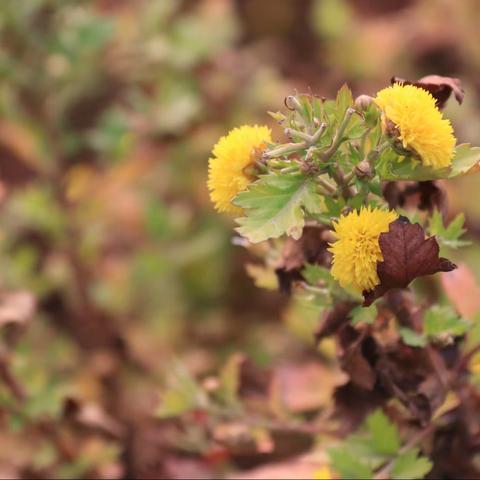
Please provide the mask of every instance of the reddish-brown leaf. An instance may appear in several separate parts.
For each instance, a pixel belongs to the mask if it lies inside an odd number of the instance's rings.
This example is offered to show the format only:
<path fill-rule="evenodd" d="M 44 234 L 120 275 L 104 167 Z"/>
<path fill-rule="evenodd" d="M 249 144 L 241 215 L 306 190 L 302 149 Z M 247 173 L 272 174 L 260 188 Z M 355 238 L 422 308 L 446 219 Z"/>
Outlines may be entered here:
<path fill-rule="evenodd" d="M 389 231 L 380 235 L 379 243 L 384 260 L 377 264 L 377 272 L 381 283 L 370 291 L 364 291 L 364 306 L 369 306 L 375 299 L 384 295 L 388 290 L 396 288 L 406 288 L 415 278 L 440 272 L 449 272 L 457 267 L 447 259 L 439 257 L 439 245 L 434 237 L 425 238 L 425 232 L 419 224 L 411 224 L 407 218 L 401 217 L 390 224 Z"/>
<path fill-rule="evenodd" d="M 464 97 L 464 91 L 462 87 L 461 82 L 458 78 L 440 76 L 438 75 L 427 75 L 414 82 L 411 82 L 395 76 L 391 79 L 391 84 L 398 83 L 416 86 L 425 90 L 432 94 L 436 101 L 438 108 L 442 109 L 451 95 L 453 93 L 458 103 L 461 104 Z"/>

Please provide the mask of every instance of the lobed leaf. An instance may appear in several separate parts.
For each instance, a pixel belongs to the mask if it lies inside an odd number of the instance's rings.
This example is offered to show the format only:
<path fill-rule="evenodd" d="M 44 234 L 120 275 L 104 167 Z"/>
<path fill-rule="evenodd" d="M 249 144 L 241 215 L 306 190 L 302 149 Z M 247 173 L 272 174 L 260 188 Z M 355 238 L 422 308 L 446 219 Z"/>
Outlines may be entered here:
<path fill-rule="evenodd" d="M 316 191 L 316 185 L 311 178 L 299 173 L 285 175 L 268 174 L 261 177 L 246 190 L 238 195 L 233 203 L 244 209 L 246 215 L 236 220 L 240 226 L 237 231 L 251 242 L 256 243 L 272 238 L 277 238 L 285 234 L 297 239 L 301 236 L 305 221 L 305 211 L 313 214 L 322 213 L 322 199 Z"/>
<path fill-rule="evenodd" d="M 383 150 L 376 164 L 376 169 L 381 179 L 394 181 L 405 180 L 409 180 L 426 181 L 440 179 L 453 178 L 476 172 L 480 167 L 480 147 L 473 147 L 469 144 L 459 144 L 455 149 L 455 153 L 450 167 L 438 169 L 422 165 L 421 162 L 413 158 L 400 155 L 392 149 Z"/>
<path fill-rule="evenodd" d="M 370 433 L 373 446 L 378 453 L 389 455 L 395 455 L 400 447 L 400 439 L 397 426 L 379 409 L 367 417 L 366 421 L 366 425 L 369 432 Z"/>
<path fill-rule="evenodd" d="M 436 236 L 442 246 L 453 248 L 458 248 L 469 244 L 471 242 L 460 240 L 460 237 L 467 231 L 463 228 L 465 217 L 463 213 L 458 214 L 450 223 L 447 227 L 444 226 L 442 214 L 437 210 L 435 210 L 430 218 L 428 230 L 430 234 Z"/>
<path fill-rule="evenodd" d="M 390 224 L 389 231 L 380 235 L 379 242 L 384 261 L 377 263 L 377 271 L 380 282 L 372 291 L 363 291 L 364 299 L 364 306 L 369 306 L 375 299 L 384 295 L 388 290 L 396 288 L 406 288 L 415 278 L 436 273 L 441 271 L 446 272 L 453 270 L 457 267 L 447 259 L 439 257 L 439 245 L 434 237 L 425 238 L 425 232 L 419 224 L 411 224 L 406 217 L 401 217 Z"/>
<path fill-rule="evenodd" d="M 419 450 L 415 448 L 399 456 L 394 463 L 391 470 L 391 478 L 395 480 L 412 480 L 423 479 L 426 474 L 432 469 L 432 463 L 425 457 L 419 456 Z"/>

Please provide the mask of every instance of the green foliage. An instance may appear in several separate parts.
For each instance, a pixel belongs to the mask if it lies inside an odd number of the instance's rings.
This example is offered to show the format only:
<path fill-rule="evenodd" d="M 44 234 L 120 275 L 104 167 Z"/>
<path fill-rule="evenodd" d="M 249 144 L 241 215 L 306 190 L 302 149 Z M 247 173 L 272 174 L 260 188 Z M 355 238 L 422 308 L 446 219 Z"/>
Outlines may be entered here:
<path fill-rule="evenodd" d="M 377 308 L 375 304 L 366 307 L 358 306 L 353 309 L 350 314 L 352 324 L 355 325 L 362 323 L 369 324 L 373 324 L 377 316 Z"/>
<path fill-rule="evenodd" d="M 427 344 L 427 340 L 424 335 L 417 332 L 409 328 L 405 327 L 401 327 L 399 330 L 399 333 L 404 343 L 410 346 L 415 347 L 423 347 Z"/>
<path fill-rule="evenodd" d="M 448 178 L 455 178 L 455 177 L 467 174 L 469 170 L 480 162 L 480 147 L 473 147 L 469 144 L 461 144 L 456 146 L 455 151 L 455 155 L 452 162 L 451 171 Z"/>
<path fill-rule="evenodd" d="M 323 282 L 329 284 L 334 281 L 331 275 L 330 270 L 326 268 L 316 264 L 311 264 L 307 263 L 302 271 L 302 275 L 308 283 L 312 285 L 316 285 L 320 282 Z"/>
<path fill-rule="evenodd" d="M 445 306 L 434 305 L 427 310 L 424 317 L 424 334 L 432 340 L 440 340 L 445 338 L 463 335 L 470 329 L 471 324 L 457 315 L 451 307 Z"/>
<path fill-rule="evenodd" d="M 468 332 L 471 328 L 472 324 L 466 320 L 459 317 L 451 307 L 445 306 L 434 305 L 425 312 L 423 323 L 423 332 L 419 333 L 407 327 L 400 327 L 399 333 L 403 341 L 408 345 L 414 347 L 424 347 L 429 341 L 442 343 L 450 341 L 452 337 L 460 336 Z"/>
<path fill-rule="evenodd" d="M 448 226 L 444 226 L 442 214 L 437 210 L 435 210 L 429 220 L 429 224 L 428 228 L 430 235 L 435 235 L 442 247 L 457 248 L 470 244 L 471 243 L 460 239 L 466 231 L 463 227 L 465 219 L 465 217 L 463 213 L 458 214 L 449 224 Z"/>
<path fill-rule="evenodd" d="M 400 447 L 400 439 L 398 429 L 381 410 L 378 410 L 368 416 L 365 423 L 369 434 L 370 434 L 373 449 L 377 452 L 384 455 L 393 455 L 397 453 Z"/>
<path fill-rule="evenodd" d="M 177 362 L 171 369 L 169 380 L 169 384 L 164 394 L 160 404 L 156 411 L 156 415 L 161 418 L 166 418 L 178 416 L 195 408 L 205 407 L 207 403 L 207 399 L 204 392 L 197 383 L 184 366 Z"/>
<path fill-rule="evenodd" d="M 425 181 L 439 179 L 454 178 L 468 173 L 470 169 L 480 162 L 480 147 L 472 147 L 468 144 L 461 144 L 456 146 L 454 156 L 451 166 L 443 169 L 435 169 L 431 167 L 422 165 L 421 162 L 411 157 L 406 157 L 398 154 L 392 149 L 384 150 L 381 155 L 376 166 L 377 171 L 383 180 L 399 181 L 400 180 L 410 180 Z"/>
<path fill-rule="evenodd" d="M 398 456 L 393 465 L 391 471 L 391 478 L 395 480 L 414 480 L 422 478 L 432 469 L 432 463 L 425 457 L 419 456 L 419 449 L 414 448 Z"/>
<path fill-rule="evenodd" d="M 299 173 L 293 173 L 287 175 L 269 174 L 262 177 L 250 186 L 248 190 L 239 194 L 234 202 L 238 206 L 246 209 L 248 215 L 237 220 L 241 226 L 236 230 L 254 244 L 270 238 L 276 238 L 286 234 L 298 239 L 301 235 L 305 221 L 305 213 L 320 213 L 322 209 L 322 199 L 316 192 L 315 183 L 308 177 Z"/>
<path fill-rule="evenodd" d="M 335 471 L 339 473 L 342 479 L 351 479 L 366 480 L 373 479 L 373 473 L 370 467 L 364 464 L 361 459 L 357 457 L 354 453 L 345 448 L 338 448 L 336 449 L 331 449 L 329 453 L 331 464 Z"/>
<path fill-rule="evenodd" d="M 329 452 L 332 468 L 339 473 L 342 479 L 374 479 L 375 473 L 386 466 L 391 466 L 392 478 L 422 478 L 431 468 L 431 464 L 426 457 L 419 456 L 419 450 L 415 447 L 402 452 L 398 428 L 380 409 L 369 415 L 359 432 L 349 436 L 340 447 L 333 448 Z"/>

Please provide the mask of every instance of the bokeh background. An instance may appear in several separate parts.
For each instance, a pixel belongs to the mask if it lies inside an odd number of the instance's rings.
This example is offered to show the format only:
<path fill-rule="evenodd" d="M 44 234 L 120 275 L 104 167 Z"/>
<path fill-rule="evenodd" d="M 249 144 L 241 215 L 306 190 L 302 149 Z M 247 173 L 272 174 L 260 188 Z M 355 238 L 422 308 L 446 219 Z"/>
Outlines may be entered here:
<path fill-rule="evenodd" d="M 257 439 L 257 450 L 238 449 L 237 432 L 219 431 L 214 442 L 205 432 L 203 414 L 171 419 L 189 408 L 192 399 L 170 394 L 167 413 L 164 404 L 173 378 L 195 390 L 194 378 L 202 379 L 207 388 L 215 388 L 219 369 L 231 360 L 247 361 L 262 371 L 281 370 L 280 377 L 290 392 L 319 386 L 304 397 L 283 399 L 296 412 L 328 403 L 330 376 L 311 363 L 316 354 L 311 336 L 318 317 L 292 308 L 287 297 L 257 287 L 244 270 L 250 254 L 232 242 L 232 221 L 213 212 L 206 187 L 207 165 L 211 146 L 232 127 L 245 123 L 268 123 L 281 138 L 266 111 L 282 109 L 284 97 L 295 91 L 331 96 L 347 81 L 355 94 L 372 94 L 388 84 L 392 74 L 413 80 L 432 73 L 460 77 L 467 93 L 463 106 L 450 101 L 445 114 L 452 119 L 458 140 L 480 144 L 480 42 L 478 0 L 0 0 L 0 476 L 15 478 L 171 478 L 212 477 L 288 459 L 290 455 L 311 449 L 310 439 L 295 438 L 294 445 L 259 456 L 258 449 L 268 451 L 268 440 Z M 472 237 L 480 232 L 479 177 L 469 177 L 448 185 L 450 212 L 465 211 Z M 480 253 L 472 246 L 462 257 L 474 267 L 480 264 Z M 257 369 L 249 383 L 261 383 Z"/>

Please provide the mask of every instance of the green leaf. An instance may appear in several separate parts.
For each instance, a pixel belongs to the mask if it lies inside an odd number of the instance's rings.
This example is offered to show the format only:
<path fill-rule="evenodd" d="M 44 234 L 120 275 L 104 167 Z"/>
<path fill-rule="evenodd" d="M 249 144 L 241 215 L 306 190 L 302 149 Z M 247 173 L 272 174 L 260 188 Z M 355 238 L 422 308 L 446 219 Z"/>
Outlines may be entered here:
<path fill-rule="evenodd" d="M 370 467 L 362 463 L 358 457 L 354 455 L 345 448 L 333 448 L 328 452 L 333 469 L 340 474 L 341 478 L 348 479 L 368 480 L 373 478 L 373 473 Z"/>
<path fill-rule="evenodd" d="M 391 422 L 389 418 L 379 409 L 367 417 L 366 423 L 368 431 L 371 435 L 374 448 L 379 453 L 387 455 L 393 455 L 397 453 L 400 447 L 400 439 L 397 426 Z"/>
<path fill-rule="evenodd" d="M 405 327 L 401 327 L 399 330 L 400 335 L 404 343 L 410 346 L 415 347 L 424 347 L 427 343 L 425 336 L 409 328 Z"/>
<path fill-rule="evenodd" d="M 412 157 L 406 157 L 398 154 L 392 149 L 387 149 L 382 152 L 377 162 L 376 169 L 380 176 L 384 180 L 410 180 L 425 181 L 446 178 L 453 178 L 458 176 L 467 174 L 469 170 L 480 162 L 480 147 L 472 147 L 468 144 L 460 144 L 455 149 L 455 154 L 450 167 L 435 169 L 431 167 L 422 165 L 422 163 Z"/>
<path fill-rule="evenodd" d="M 338 218 L 341 214 L 341 212 L 345 205 L 345 201 L 341 198 L 336 200 L 331 197 L 324 197 L 324 200 L 327 211 L 325 212 L 331 217 L 336 217 Z"/>
<path fill-rule="evenodd" d="M 417 160 L 413 158 L 400 155 L 390 148 L 388 148 L 381 153 L 376 165 L 376 170 L 382 180 L 389 180 L 393 181 L 404 180 L 411 180 L 424 181 L 444 178 L 448 178 L 450 172 L 450 168 L 435 169 L 423 165 Z"/>
<path fill-rule="evenodd" d="M 242 355 L 233 354 L 227 361 L 221 370 L 219 375 L 220 387 L 218 393 L 219 396 L 227 405 L 234 406 L 238 403 L 238 393 L 240 377 L 240 370 L 243 359 Z"/>
<path fill-rule="evenodd" d="M 394 463 L 391 470 L 391 478 L 395 480 L 414 480 L 421 479 L 432 469 L 432 463 L 425 457 L 418 456 L 419 450 L 415 448 L 399 456 Z"/>
<path fill-rule="evenodd" d="M 455 149 L 455 154 L 454 158 L 452 162 L 451 170 L 449 178 L 453 178 L 458 176 L 467 174 L 470 169 L 480 162 L 480 147 L 473 147 L 469 144 L 459 144 Z"/>
<path fill-rule="evenodd" d="M 428 310 L 425 314 L 424 321 L 424 334 L 431 338 L 443 338 L 446 336 L 460 336 L 467 332 L 470 328 L 470 323 L 458 316 L 452 308 L 445 306 L 441 306 L 435 305 Z"/>
<path fill-rule="evenodd" d="M 336 99 L 336 110 L 335 114 L 337 122 L 341 122 L 345 114 L 347 109 L 352 106 L 354 102 L 352 93 L 347 84 L 343 84 L 337 94 Z"/>
<path fill-rule="evenodd" d="M 459 239 L 466 231 L 463 227 L 465 219 L 463 212 L 455 217 L 446 228 L 444 225 L 443 218 L 439 211 L 435 210 L 429 221 L 429 227 L 428 227 L 430 235 L 435 235 L 443 247 L 456 248 L 470 244 L 470 242 L 461 240 Z"/>
<path fill-rule="evenodd" d="M 302 275 L 305 279 L 310 285 L 316 285 L 322 281 L 327 282 L 331 282 L 333 278 L 332 277 L 329 269 L 316 264 L 306 264 L 305 268 L 302 271 Z"/>
<path fill-rule="evenodd" d="M 275 112 L 269 111 L 267 113 L 276 121 L 279 123 L 283 123 L 286 119 L 286 117 L 283 113 L 279 112 Z"/>
<path fill-rule="evenodd" d="M 305 222 L 305 211 L 313 214 L 322 213 L 323 200 L 316 191 L 316 185 L 312 179 L 302 174 L 293 173 L 291 174 L 269 174 L 262 176 L 245 191 L 240 193 L 235 199 L 233 203 L 245 210 L 245 217 L 237 219 L 239 226 L 236 230 L 251 242 L 256 243 L 272 238 L 277 238 L 284 234 L 289 235 L 296 239 L 300 238 Z"/>
<path fill-rule="evenodd" d="M 204 407 L 207 403 L 206 395 L 185 367 L 181 364 L 175 364 L 171 369 L 171 374 L 168 387 L 161 401 L 161 405 L 157 409 L 155 413 L 158 417 L 163 418 L 174 417 L 198 407 Z"/>
<path fill-rule="evenodd" d="M 377 309 L 376 305 L 372 305 L 368 307 L 357 306 L 353 309 L 350 314 L 352 325 L 356 325 L 360 323 L 373 324 L 377 316 Z"/>

